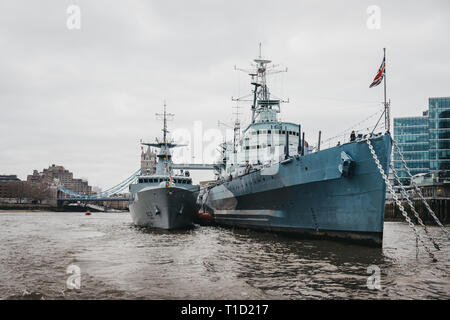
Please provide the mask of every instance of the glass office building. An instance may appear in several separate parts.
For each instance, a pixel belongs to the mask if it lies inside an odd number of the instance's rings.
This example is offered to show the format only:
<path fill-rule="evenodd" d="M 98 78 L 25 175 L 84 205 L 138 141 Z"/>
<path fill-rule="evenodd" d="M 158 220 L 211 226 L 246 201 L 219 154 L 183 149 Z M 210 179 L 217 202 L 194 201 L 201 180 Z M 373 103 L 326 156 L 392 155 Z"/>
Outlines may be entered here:
<path fill-rule="evenodd" d="M 397 142 L 412 175 L 439 170 L 450 170 L 450 97 L 442 98 L 429 98 L 429 110 L 424 112 L 423 116 L 394 118 L 394 138 Z M 394 150 L 394 167 L 398 172 L 400 179 L 403 184 L 409 184 L 410 180 L 406 170 L 403 168 L 399 154 Z"/>
<path fill-rule="evenodd" d="M 450 170 L 450 97 L 444 98 L 429 98 L 429 148 L 430 170 Z"/>

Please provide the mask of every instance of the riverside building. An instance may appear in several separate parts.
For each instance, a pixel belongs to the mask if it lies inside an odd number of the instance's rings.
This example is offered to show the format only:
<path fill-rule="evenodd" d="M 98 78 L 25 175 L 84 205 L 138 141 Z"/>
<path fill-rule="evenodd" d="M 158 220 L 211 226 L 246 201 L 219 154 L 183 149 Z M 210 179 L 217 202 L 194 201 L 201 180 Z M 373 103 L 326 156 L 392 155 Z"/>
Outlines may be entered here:
<path fill-rule="evenodd" d="M 410 169 L 412 175 L 431 172 L 450 170 L 450 97 L 435 97 L 429 99 L 429 109 L 423 112 L 422 116 L 402 117 L 394 118 L 394 138 L 397 142 L 405 160 L 407 165 Z M 409 185 L 410 179 L 406 171 L 402 165 L 400 156 L 394 149 L 394 167 L 398 172 L 402 184 Z"/>

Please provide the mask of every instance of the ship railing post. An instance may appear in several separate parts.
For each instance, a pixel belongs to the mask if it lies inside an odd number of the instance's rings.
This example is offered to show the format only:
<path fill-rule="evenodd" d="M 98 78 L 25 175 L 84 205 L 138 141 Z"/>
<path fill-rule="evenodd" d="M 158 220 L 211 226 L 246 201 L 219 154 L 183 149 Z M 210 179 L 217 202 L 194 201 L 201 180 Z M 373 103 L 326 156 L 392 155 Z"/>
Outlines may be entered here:
<path fill-rule="evenodd" d="M 289 132 L 287 126 L 285 128 L 285 159 L 288 159 L 289 157 Z"/>
<path fill-rule="evenodd" d="M 317 147 L 317 151 L 320 151 L 320 147 L 321 137 L 321 132 L 319 129 L 318 143 Z"/>
<path fill-rule="evenodd" d="M 303 156 L 305 152 L 305 132 L 303 132 L 302 135 L 302 150 L 301 155 Z"/>

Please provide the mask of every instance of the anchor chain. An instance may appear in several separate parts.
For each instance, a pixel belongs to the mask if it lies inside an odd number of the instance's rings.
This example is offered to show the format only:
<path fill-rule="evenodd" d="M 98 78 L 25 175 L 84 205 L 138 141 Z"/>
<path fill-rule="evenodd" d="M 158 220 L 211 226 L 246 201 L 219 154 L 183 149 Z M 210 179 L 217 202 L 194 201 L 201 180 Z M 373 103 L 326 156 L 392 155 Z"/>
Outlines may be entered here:
<path fill-rule="evenodd" d="M 417 230 L 414 224 L 409 217 L 405 209 L 398 198 L 385 172 L 384 171 L 372 145 L 368 137 L 366 141 L 373 158 L 375 161 L 381 175 L 387 186 L 389 191 L 393 197 L 397 205 L 400 209 L 402 214 L 407 222 L 410 228 L 413 230 L 416 237 L 421 243 L 432 260 L 434 262 L 438 261 L 437 260 L 434 255 L 429 248 L 424 242 Z"/>
<path fill-rule="evenodd" d="M 437 224 L 445 234 L 450 241 L 450 235 L 433 211 L 426 200 L 425 199 L 420 189 L 416 183 L 413 179 L 411 179 L 411 181 L 412 185 L 413 185 L 416 192 L 417 193 L 427 209 L 427 210 L 433 218 Z M 393 139 L 393 144 L 396 150 L 400 157 L 402 163 L 406 171 L 410 178 L 412 178 L 412 176 L 412 175 L 409 169 L 406 164 L 406 162 L 401 151 L 400 150 L 396 141 L 394 140 Z"/>
<path fill-rule="evenodd" d="M 431 236 L 429 233 L 427 228 L 420 217 L 406 191 L 406 190 L 402 184 L 401 185 L 400 179 L 395 169 L 391 163 L 390 167 L 394 175 L 396 181 L 398 182 L 401 189 L 401 195 L 402 193 L 404 199 L 406 200 L 418 222 L 423 228 L 423 229 L 431 243 L 432 243 L 437 250 L 441 250 L 439 246 Z"/>

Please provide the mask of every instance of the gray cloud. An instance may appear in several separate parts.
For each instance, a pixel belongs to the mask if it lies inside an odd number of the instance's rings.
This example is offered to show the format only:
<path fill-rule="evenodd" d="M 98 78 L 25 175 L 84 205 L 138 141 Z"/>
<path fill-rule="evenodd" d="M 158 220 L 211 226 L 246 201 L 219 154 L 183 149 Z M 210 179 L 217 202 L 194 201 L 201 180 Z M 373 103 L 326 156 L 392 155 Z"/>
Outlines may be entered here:
<path fill-rule="evenodd" d="M 161 111 L 164 98 L 176 118 L 169 126 L 191 128 L 194 120 L 202 120 L 204 129 L 217 128 L 217 120 L 231 121 L 233 103 L 229 98 L 251 90 L 246 76 L 233 71 L 233 65 L 246 67 L 257 54 L 258 43 L 262 42 L 264 55 L 289 68 L 289 73 L 274 77 L 273 89 L 292 101 L 282 107 L 282 119 L 301 123 L 308 137 L 315 142 L 318 130 L 322 130 L 325 138 L 345 129 L 380 108 L 383 88 L 368 89 L 381 61 L 383 47 L 387 47 L 388 94 L 392 101 L 392 116 L 420 114 L 427 106 L 428 96 L 450 96 L 450 63 L 448 58 L 450 25 L 450 4 L 447 0 L 426 2 L 390 1 L 211 1 L 31 1 L 4 0 L 0 7 L 0 173 L 17 173 L 22 179 L 34 169 L 41 169 L 53 163 L 64 165 L 79 177 L 87 177 L 91 184 L 107 187 L 126 177 L 139 166 L 139 138 L 151 139 L 160 134 L 160 123 L 153 114 Z M 71 4 L 80 5 L 82 17 L 81 30 L 70 31 L 66 28 L 67 8 Z M 381 8 L 381 30 L 370 30 L 366 28 L 367 7 L 374 4 Z M 248 118 L 250 106 L 243 104 L 244 119 Z"/>

